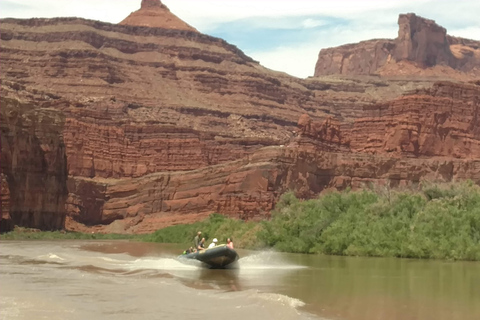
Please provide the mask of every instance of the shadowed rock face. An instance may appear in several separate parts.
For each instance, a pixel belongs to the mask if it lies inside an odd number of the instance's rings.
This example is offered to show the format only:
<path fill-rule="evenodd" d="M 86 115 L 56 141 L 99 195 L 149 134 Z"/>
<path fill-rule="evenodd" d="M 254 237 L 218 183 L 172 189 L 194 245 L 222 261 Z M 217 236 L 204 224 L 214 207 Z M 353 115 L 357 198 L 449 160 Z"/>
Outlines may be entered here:
<path fill-rule="evenodd" d="M 194 32 L 167 27 L 149 28 L 136 25 L 116 25 L 74 18 L 52 19 L 1 19 L 1 79 L 2 231 L 17 225 L 49 229 L 66 227 L 71 230 L 113 232 L 150 232 L 167 225 L 196 221 L 216 212 L 243 219 L 265 219 L 281 194 L 291 188 L 301 196 L 312 197 L 326 189 L 359 188 L 368 182 L 396 185 L 414 185 L 423 180 L 447 181 L 469 178 L 479 183 L 479 85 L 474 83 L 437 82 L 424 78 L 332 77 L 299 79 L 264 68 L 237 48 L 220 39 Z M 374 40 L 371 47 L 386 59 L 395 42 Z M 141 10 L 168 10 L 158 1 L 143 1 Z M 474 45 L 464 39 L 447 38 L 460 47 Z"/>
<path fill-rule="evenodd" d="M 1 109 L 1 135 L 2 209 L 2 231 L 8 231 L 15 225 L 46 230 L 55 230 L 64 228 L 65 216 L 65 202 L 67 195 L 66 180 L 67 176 L 66 167 L 65 148 L 62 137 L 64 117 L 59 111 L 37 108 L 33 105 L 24 104 L 15 99 L 6 98 L 2 95 L 0 99 Z M 9 223 L 8 215 L 12 219 Z"/>
<path fill-rule="evenodd" d="M 315 76 L 334 74 L 353 75 L 393 75 L 420 74 L 433 76 L 443 74 L 457 78 L 470 79 L 480 75 L 480 42 L 472 40 L 451 37 L 447 35 L 446 29 L 438 25 L 433 21 L 409 13 L 400 15 L 398 21 L 399 27 L 398 36 L 395 40 L 385 39 L 380 39 L 364 41 L 356 44 L 350 44 L 334 48 L 322 49 L 315 67 Z M 460 75 L 456 70 L 465 72 Z"/>

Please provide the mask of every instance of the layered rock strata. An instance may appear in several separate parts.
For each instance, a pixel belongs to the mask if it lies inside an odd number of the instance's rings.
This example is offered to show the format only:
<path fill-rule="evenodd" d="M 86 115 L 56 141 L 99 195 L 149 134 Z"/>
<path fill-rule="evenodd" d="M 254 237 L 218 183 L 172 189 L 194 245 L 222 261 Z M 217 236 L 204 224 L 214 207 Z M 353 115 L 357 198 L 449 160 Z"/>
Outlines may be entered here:
<path fill-rule="evenodd" d="M 447 82 L 438 82 L 431 88 L 424 90 L 418 90 L 412 94 L 403 96 L 385 103 L 364 107 L 364 114 L 355 121 L 351 135 L 352 139 L 351 144 L 352 149 L 358 152 L 385 153 L 401 153 L 407 156 L 423 157 L 428 156 L 441 156 L 464 159 L 478 159 L 480 155 L 480 86 L 473 84 L 458 84 Z"/>
<path fill-rule="evenodd" d="M 294 137 L 285 145 L 260 148 L 239 159 L 195 170 L 176 172 L 158 172 L 135 178 L 119 179 L 69 179 L 70 196 L 67 202 L 73 230 L 87 230 L 83 225 L 94 225 L 93 230 L 104 232 L 151 232 L 156 228 L 174 223 L 182 223 L 203 217 L 212 212 L 219 212 L 241 219 L 256 219 L 267 217 L 280 195 L 287 190 L 295 190 L 300 197 L 312 197 L 327 189 L 362 188 L 371 184 L 381 184 L 393 187 L 400 186 L 416 186 L 422 181 L 446 181 L 469 179 L 480 184 L 479 121 L 477 117 L 480 85 L 439 82 L 430 89 L 416 92 L 397 99 L 366 108 L 350 129 L 341 126 L 337 120 L 328 118 L 321 122 L 314 121 L 306 113 L 298 120 L 298 136 Z M 456 154 L 451 150 L 453 145 L 456 149 Z M 421 123 L 427 124 L 423 129 Z"/>
<path fill-rule="evenodd" d="M 394 39 L 382 39 L 370 40 L 321 50 L 315 68 L 314 76 L 334 74 L 351 75 L 393 75 L 420 74 L 432 76 L 444 76 L 467 80 L 480 76 L 480 41 L 452 37 L 446 34 L 446 29 L 438 25 L 433 21 L 409 13 L 400 15 L 398 21 L 399 26 L 398 37 Z"/>
<path fill-rule="evenodd" d="M 298 196 L 306 198 L 314 197 L 324 190 L 331 189 L 341 190 L 350 187 L 357 189 L 379 184 L 389 187 L 417 187 L 421 181 L 445 181 L 469 179 L 480 184 L 480 160 L 451 159 L 442 157 L 418 158 L 406 158 L 386 154 L 374 155 L 366 153 L 356 153 L 324 151 L 324 144 L 309 137 L 302 137 L 286 146 L 273 146 L 260 149 L 247 158 L 211 167 L 186 172 L 156 173 L 139 178 L 112 180 L 75 179 L 69 182 L 69 189 L 73 191 L 69 200 L 71 222 L 70 228 L 81 231 L 92 230 L 99 232 L 134 233 L 152 232 L 158 228 L 173 224 L 189 222 L 206 217 L 208 213 L 217 212 L 241 219 L 258 219 L 267 218 L 278 198 L 284 191 L 295 190 Z M 97 190 L 95 195 L 87 190 Z M 94 224 L 90 229 L 84 226 Z"/>

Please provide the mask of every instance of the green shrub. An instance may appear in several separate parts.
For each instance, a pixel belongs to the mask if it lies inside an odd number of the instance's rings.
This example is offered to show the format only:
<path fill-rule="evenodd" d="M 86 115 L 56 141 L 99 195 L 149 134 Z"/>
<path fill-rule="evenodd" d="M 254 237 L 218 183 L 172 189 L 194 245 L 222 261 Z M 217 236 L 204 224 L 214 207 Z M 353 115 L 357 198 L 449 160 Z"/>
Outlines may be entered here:
<path fill-rule="evenodd" d="M 386 192 L 362 191 L 356 192 L 346 191 L 341 193 L 335 192 L 324 195 L 317 199 L 302 201 L 295 198 L 290 192 L 280 199 L 279 204 L 273 212 L 271 221 L 265 223 L 258 235 L 263 242 L 281 251 L 343 255 L 374 256 L 387 256 L 421 258 L 480 260 L 480 188 L 470 181 L 457 184 L 437 185 L 424 185 L 421 192 L 400 192 L 393 190 Z"/>

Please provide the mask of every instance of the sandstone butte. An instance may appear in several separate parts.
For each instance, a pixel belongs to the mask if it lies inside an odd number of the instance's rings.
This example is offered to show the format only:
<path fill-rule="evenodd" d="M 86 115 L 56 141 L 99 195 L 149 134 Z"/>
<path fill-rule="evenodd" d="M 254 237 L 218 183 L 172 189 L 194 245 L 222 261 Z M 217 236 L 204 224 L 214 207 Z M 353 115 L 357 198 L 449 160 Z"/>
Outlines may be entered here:
<path fill-rule="evenodd" d="M 1 231 L 11 230 L 14 225 L 50 230 L 63 229 L 82 231 L 133 233 L 150 232 L 165 226 L 199 220 L 214 212 L 242 219 L 266 219 L 282 192 L 290 189 L 306 199 L 329 189 L 360 188 L 370 183 L 398 186 L 415 186 L 424 181 L 447 181 L 469 179 L 480 184 L 480 90 L 478 54 L 480 42 L 448 36 L 445 30 L 432 21 L 410 14 L 399 16 L 399 37 L 394 40 L 374 40 L 320 51 L 314 77 L 301 79 L 267 69 L 224 40 L 200 33 L 176 17 L 159 1 L 144 1 L 139 9 L 118 25 L 76 18 L 34 19 L 0 19 L 1 143 Z"/>

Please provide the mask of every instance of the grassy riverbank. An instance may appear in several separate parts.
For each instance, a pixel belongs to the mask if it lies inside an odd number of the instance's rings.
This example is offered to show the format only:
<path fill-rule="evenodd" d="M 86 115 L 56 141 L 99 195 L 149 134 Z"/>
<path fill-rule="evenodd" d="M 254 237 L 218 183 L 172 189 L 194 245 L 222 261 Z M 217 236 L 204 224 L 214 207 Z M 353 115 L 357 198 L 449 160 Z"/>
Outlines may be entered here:
<path fill-rule="evenodd" d="M 229 218 L 219 214 L 212 214 L 205 220 L 192 224 L 171 226 L 157 231 L 149 235 L 145 236 L 144 240 L 152 242 L 175 243 L 184 243 L 189 246 L 193 244 L 193 238 L 199 230 L 202 231 L 202 236 L 207 239 L 207 245 L 214 238 L 218 239 L 220 243 L 226 243 L 226 239 L 230 237 L 234 240 L 235 246 L 240 248 L 257 249 L 265 246 L 259 242 L 258 234 L 263 228 L 263 223 L 253 222 L 246 222 Z"/>
<path fill-rule="evenodd" d="M 24 228 L 20 228 L 16 227 L 14 231 L 9 232 L 0 234 L 0 240 L 115 240 L 119 239 L 136 240 L 141 240 L 146 236 L 144 235 L 112 234 L 93 233 L 89 233 L 57 231 L 41 231 L 34 229 Z"/>
<path fill-rule="evenodd" d="M 252 249 L 273 248 L 279 251 L 302 253 L 318 253 L 336 255 L 424 258 L 463 260 L 480 260 L 480 187 L 471 182 L 464 182 L 459 184 L 437 185 L 423 186 L 422 191 L 402 191 L 380 188 L 375 190 L 332 192 L 311 200 L 303 201 L 298 199 L 291 193 L 284 194 L 272 214 L 272 220 L 261 222 L 246 222 L 227 218 L 218 214 L 213 214 L 206 220 L 192 224 L 171 226 L 147 235 L 89 234 L 69 232 L 35 232 L 15 231 L 1 235 L 0 240 L 42 239 L 46 240 L 55 239 L 128 239 L 141 241 L 171 243 L 184 243 L 186 247 L 191 245 L 191 240 L 199 229 L 210 242 L 215 236 L 223 244 L 228 236 L 233 238 L 236 247 Z"/>

